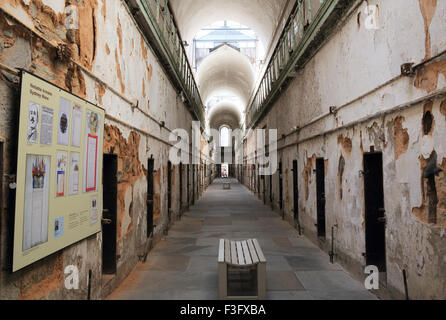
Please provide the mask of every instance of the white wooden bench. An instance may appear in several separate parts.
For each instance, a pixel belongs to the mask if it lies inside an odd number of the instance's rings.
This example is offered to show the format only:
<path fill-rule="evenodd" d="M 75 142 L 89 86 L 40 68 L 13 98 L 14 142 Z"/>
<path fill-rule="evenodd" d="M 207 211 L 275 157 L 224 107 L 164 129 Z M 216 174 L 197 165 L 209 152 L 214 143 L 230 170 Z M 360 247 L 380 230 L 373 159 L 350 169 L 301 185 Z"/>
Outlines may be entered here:
<path fill-rule="evenodd" d="M 218 262 L 219 266 L 219 294 L 221 300 L 256 300 L 266 300 L 266 260 L 257 240 L 255 239 L 244 241 L 233 241 L 221 239 L 220 241 Z M 233 295 L 228 290 L 228 284 L 231 279 L 231 274 L 230 270 L 234 268 L 241 270 L 253 270 L 255 275 L 253 280 L 256 284 L 256 289 L 257 295 L 237 295 Z"/>

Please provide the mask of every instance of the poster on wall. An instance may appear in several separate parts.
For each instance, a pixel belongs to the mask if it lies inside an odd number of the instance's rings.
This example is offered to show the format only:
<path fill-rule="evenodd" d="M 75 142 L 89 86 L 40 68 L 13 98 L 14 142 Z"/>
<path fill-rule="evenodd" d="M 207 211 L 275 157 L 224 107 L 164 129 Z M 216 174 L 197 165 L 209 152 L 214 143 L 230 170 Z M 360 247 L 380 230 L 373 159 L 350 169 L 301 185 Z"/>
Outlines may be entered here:
<path fill-rule="evenodd" d="M 43 145 L 52 145 L 53 126 L 54 112 L 53 110 L 44 106 L 42 108 L 41 132 L 40 143 Z"/>
<path fill-rule="evenodd" d="M 40 109 L 40 105 L 36 103 L 32 102 L 29 103 L 28 122 L 28 136 L 27 141 L 30 143 L 37 143 L 38 137 L 38 128 Z"/>
<path fill-rule="evenodd" d="M 66 178 L 67 164 L 68 156 L 67 152 L 63 151 L 59 151 L 57 152 L 56 165 L 56 177 L 57 175 L 56 183 L 57 187 L 56 188 L 56 197 L 61 197 L 65 196 L 65 184 Z"/>
<path fill-rule="evenodd" d="M 48 241 L 48 210 L 50 182 L 50 172 L 51 166 L 50 161 L 50 157 L 46 156 L 32 155 L 28 155 L 26 159 L 26 181 L 24 213 L 23 250 L 27 250 Z"/>
<path fill-rule="evenodd" d="M 90 218 L 90 222 L 91 224 L 95 224 L 98 220 L 98 198 L 95 196 L 91 198 L 91 205 Z"/>
<path fill-rule="evenodd" d="M 99 154 L 98 152 L 99 142 L 99 127 L 101 123 L 101 119 L 98 113 L 88 110 L 86 114 L 86 133 L 84 161 L 84 192 L 94 192 L 97 190 L 98 178 L 97 172 L 98 166 L 97 167 Z"/>
<path fill-rule="evenodd" d="M 71 152 L 70 157 L 70 164 L 69 185 L 69 195 L 77 195 L 79 192 L 79 182 L 80 160 L 80 154 L 77 152 Z"/>
<path fill-rule="evenodd" d="M 72 124 L 72 130 L 71 145 L 74 147 L 80 147 L 81 145 L 81 140 L 82 120 L 82 109 L 80 106 L 76 105 L 73 107 Z"/>
<path fill-rule="evenodd" d="M 43 258 L 95 234 L 101 231 L 101 221 L 103 205 L 102 192 L 102 160 L 105 111 L 101 108 L 56 86 L 26 71 L 22 71 L 19 119 L 16 195 L 14 223 L 13 262 L 12 271 L 17 271 Z"/>
<path fill-rule="evenodd" d="M 55 219 L 54 228 L 54 238 L 59 238 L 63 236 L 64 234 L 64 217 L 60 217 L 60 218 Z"/>
<path fill-rule="evenodd" d="M 69 137 L 69 128 L 70 118 L 71 106 L 71 102 L 63 98 L 60 98 L 60 107 L 59 111 L 58 128 L 58 144 L 61 145 L 67 146 L 68 145 Z"/>

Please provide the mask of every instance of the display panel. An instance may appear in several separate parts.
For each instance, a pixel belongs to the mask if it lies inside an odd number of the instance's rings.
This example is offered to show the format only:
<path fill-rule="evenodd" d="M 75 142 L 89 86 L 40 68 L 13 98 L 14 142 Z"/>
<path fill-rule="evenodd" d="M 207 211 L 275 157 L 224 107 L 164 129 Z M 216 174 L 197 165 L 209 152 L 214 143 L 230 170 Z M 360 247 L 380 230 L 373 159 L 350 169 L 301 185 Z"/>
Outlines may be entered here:
<path fill-rule="evenodd" d="M 13 268 L 14 272 L 70 245 L 101 231 L 102 203 L 102 163 L 104 124 L 105 114 L 104 110 L 88 102 L 61 89 L 46 81 L 23 70 L 21 77 L 21 94 L 17 170 L 17 183 L 15 217 Z"/>

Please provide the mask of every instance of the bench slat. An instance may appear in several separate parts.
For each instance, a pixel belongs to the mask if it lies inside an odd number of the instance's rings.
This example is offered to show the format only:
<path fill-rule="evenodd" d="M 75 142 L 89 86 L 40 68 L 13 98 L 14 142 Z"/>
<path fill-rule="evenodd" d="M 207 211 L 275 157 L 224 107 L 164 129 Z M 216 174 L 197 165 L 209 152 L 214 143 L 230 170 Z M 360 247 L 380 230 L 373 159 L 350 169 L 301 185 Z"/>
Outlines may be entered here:
<path fill-rule="evenodd" d="M 240 241 L 237 241 L 236 243 L 238 259 L 238 264 L 241 265 L 245 265 L 245 261 L 243 252 L 242 245 Z"/>
<path fill-rule="evenodd" d="M 237 254 L 236 245 L 234 241 L 231 241 L 231 264 L 236 265 L 238 264 L 238 259 Z"/>
<path fill-rule="evenodd" d="M 230 264 L 231 262 L 231 255 L 230 242 L 229 240 L 225 240 L 225 262 Z"/>
<path fill-rule="evenodd" d="M 242 244 L 245 260 L 245 262 L 247 265 L 251 265 L 252 263 L 251 255 L 250 254 L 247 243 L 246 241 L 243 241 Z"/>
<path fill-rule="evenodd" d="M 253 264 L 257 264 L 259 262 L 259 258 L 258 257 L 253 243 L 252 240 L 248 240 L 247 242 L 249 250 L 250 250 L 252 261 Z"/>
<path fill-rule="evenodd" d="M 219 250 L 218 261 L 219 263 L 224 262 L 225 262 L 225 240 L 223 239 L 220 240 Z"/>
<path fill-rule="evenodd" d="M 266 263 L 266 260 L 262 251 L 259 244 L 257 239 L 253 239 L 253 243 L 255 247 L 257 254 L 259 258 L 259 262 L 262 263 Z"/>

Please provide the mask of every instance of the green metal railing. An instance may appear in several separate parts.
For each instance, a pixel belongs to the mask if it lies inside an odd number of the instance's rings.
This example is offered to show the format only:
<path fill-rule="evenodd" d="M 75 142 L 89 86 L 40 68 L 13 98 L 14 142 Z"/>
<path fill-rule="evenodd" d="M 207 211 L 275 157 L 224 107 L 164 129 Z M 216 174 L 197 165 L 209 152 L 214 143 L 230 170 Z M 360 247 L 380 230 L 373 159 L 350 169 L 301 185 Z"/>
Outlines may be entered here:
<path fill-rule="evenodd" d="M 174 80 L 181 89 L 184 98 L 192 109 L 195 114 L 197 119 L 204 125 L 204 106 L 190 65 L 185 50 L 180 34 L 175 24 L 173 16 L 169 9 L 168 0 L 138 0 L 128 1 L 126 2 L 132 4 L 134 14 L 140 12 L 145 19 L 145 25 L 148 26 L 151 36 L 151 40 L 156 42 L 155 45 L 161 55 L 162 60 L 166 62 L 169 73 L 173 73 Z"/>
<path fill-rule="evenodd" d="M 344 9 L 354 1 L 342 0 L 296 0 L 296 3 L 277 45 L 263 77 L 248 109 L 247 116 L 247 128 L 251 128 L 260 120 L 267 108 L 271 103 L 279 92 L 282 86 L 288 78 L 295 76 L 296 69 L 298 62 L 307 52 L 307 50 L 320 33 L 322 27 L 330 16 L 335 10 Z"/>

